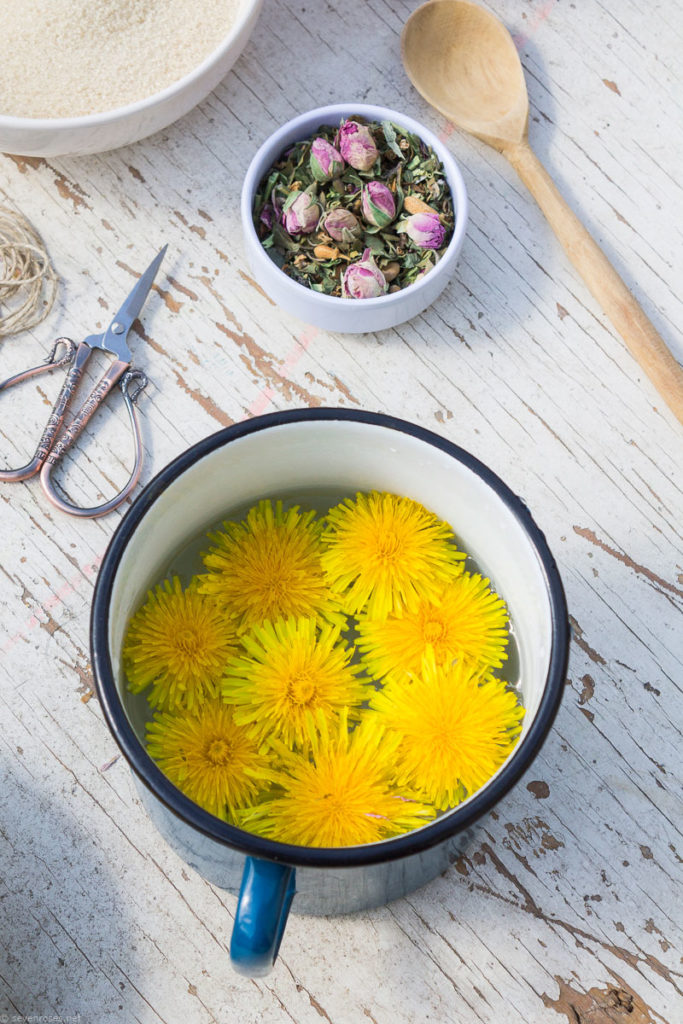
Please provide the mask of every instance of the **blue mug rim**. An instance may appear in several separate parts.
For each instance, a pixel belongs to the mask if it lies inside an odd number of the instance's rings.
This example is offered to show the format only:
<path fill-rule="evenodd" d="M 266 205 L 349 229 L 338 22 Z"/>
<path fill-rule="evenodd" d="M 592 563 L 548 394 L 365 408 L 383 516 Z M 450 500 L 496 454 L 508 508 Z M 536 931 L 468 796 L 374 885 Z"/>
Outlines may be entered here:
<path fill-rule="evenodd" d="M 543 534 L 521 499 L 489 468 L 470 453 L 430 430 L 393 416 L 361 410 L 319 407 L 281 411 L 256 417 L 222 429 L 192 445 L 161 470 L 140 493 L 121 520 L 108 545 L 96 580 L 91 610 L 90 641 L 95 687 L 106 722 L 130 767 L 153 794 L 180 819 L 203 834 L 246 855 L 300 867 L 338 868 L 375 864 L 418 854 L 460 833 L 493 808 L 519 780 L 540 751 L 558 711 L 564 690 L 569 651 L 570 629 L 565 593 L 557 565 Z M 119 696 L 108 646 L 108 616 L 113 582 L 127 544 L 142 519 L 164 490 L 194 462 L 233 440 L 258 431 L 294 422 L 340 420 L 376 425 L 406 433 L 437 448 L 468 467 L 494 490 L 520 523 L 537 553 L 545 580 L 551 615 L 551 647 L 548 671 L 538 711 L 529 730 L 502 771 L 467 802 L 417 830 L 371 844 L 340 848 L 303 847 L 272 840 L 244 831 L 217 818 L 190 800 L 164 775 L 149 755 L 133 730 Z"/>

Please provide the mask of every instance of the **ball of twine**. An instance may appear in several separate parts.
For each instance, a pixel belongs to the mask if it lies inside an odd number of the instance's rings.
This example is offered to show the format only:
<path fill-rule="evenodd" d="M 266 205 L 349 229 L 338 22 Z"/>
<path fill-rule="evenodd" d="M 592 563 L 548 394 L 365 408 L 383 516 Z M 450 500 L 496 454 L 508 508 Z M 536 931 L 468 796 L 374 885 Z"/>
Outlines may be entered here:
<path fill-rule="evenodd" d="M 0 206 L 0 336 L 12 334 L 34 326 L 42 321 L 50 312 L 56 295 L 58 279 L 41 238 L 25 217 L 16 211 Z"/>

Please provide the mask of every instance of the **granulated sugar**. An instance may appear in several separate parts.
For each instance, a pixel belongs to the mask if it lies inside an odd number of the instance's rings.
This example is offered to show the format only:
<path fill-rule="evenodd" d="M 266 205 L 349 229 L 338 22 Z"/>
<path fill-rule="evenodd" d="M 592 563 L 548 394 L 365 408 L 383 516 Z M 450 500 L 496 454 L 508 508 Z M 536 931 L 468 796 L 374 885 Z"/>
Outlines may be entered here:
<path fill-rule="evenodd" d="M 28 117 L 69 117 L 107 111 L 152 95 L 186 75 L 219 46 L 237 18 L 246 0 L 0 0 L 0 114 Z"/>

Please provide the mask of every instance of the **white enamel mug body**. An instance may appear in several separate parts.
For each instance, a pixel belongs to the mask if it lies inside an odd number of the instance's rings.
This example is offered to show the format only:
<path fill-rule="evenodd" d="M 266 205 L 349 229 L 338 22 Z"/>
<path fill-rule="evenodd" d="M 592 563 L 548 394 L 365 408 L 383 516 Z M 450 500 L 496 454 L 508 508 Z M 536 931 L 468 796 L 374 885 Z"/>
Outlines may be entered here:
<path fill-rule="evenodd" d="M 258 976 L 269 970 L 277 953 L 291 900 L 294 913 L 337 914 L 381 904 L 407 893 L 443 871 L 477 819 L 492 808 L 529 767 L 551 727 L 564 688 L 569 636 L 567 612 L 560 576 L 544 537 L 525 506 L 493 472 L 465 451 L 429 431 L 389 416 L 342 409 L 305 409 L 272 414 L 231 426 L 194 445 L 158 474 L 135 501 L 117 529 L 104 558 L 95 590 L 91 620 L 92 658 L 98 694 L 107 722 L 138 780 L 144 804 L 160 832 L 188 863 L 215 885 L 240 893 L 232 946 L 233 965 L 242 972 Z M 312 493 L 350 495 L 375 489 L 416 499 L 452 526 L 458 539 L 508 605 L 518 649 L 521 696 L 526 710 L 522 734 L 512 753 L 489 782 L 457 807 L 410 833 L 376 843 L 335 849 L 308 848 L 280 843 L 247 833 L 212 816 L 179 791 L 148 756 L 127 697 L 121 650 L 127 624 L 149 590 L 164 577 L 175 554 L 202 531 L 264 497 L 289 499 Z"/>

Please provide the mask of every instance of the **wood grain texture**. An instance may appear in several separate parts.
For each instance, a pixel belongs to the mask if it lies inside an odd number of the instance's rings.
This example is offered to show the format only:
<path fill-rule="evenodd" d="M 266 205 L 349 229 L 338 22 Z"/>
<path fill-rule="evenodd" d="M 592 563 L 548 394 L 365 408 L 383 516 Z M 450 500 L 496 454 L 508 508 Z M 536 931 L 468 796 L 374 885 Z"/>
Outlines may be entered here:
<path fill-rule="evenodd" d="M 683 424 L 683 370 L 614 267 L 566 201 L 528 142 L 529 103 L 519 55 L 508 29 L 491 12 L 469 0 L 432 0 L 420 6 L 407 22 L 401 38 L 402 58 L 407 74 L 421 95 L 437 110 L 459 128 L 488 143 L 505 156 L 529 190 L 569 258 L 597 302 L 677 419 Z M 621 96 L 616 83 L 606 79 L 602 82 Z"/>
<path fill-rule="evenodd" d="M 626 345 L 677 419 L 683 425 L 683 370 L 608 259 L 566 202 L 525 139 L 521 143 L 502 146 L 502 151 L 536 200 L 572 263 Z"/>
<path fill-rule="evenodd" d="M 231 973 L 226 957 L 235 901 L 190 870 L 153 832 L 91 690 L 87 618 L 97 567 L 123 509 L 98 521 L 76 521 L 50 508 L 35 481 L 0 485 L 0 723 L 0 1016 L 50 1015 L 87 1022 L 286 1024 L 521 1024 L 674 1023 L 683 1019 L 680 911 L 680 732 L 683 582 L 681 428 L 604 318 L 504 157 L 446 125 L 414 92 L 399 65 L 399 31 L 416 2 L 334 4 L 269 0 L 245 54 L 215 93 L 177 125 L 128 149 L 92 157 L 49 161 L 0 157 L 0 200 L 21 208 L 43 235 L 64 284 L 48 322 L 0 346 L 3 378 L 43 359 L 58 334 L 79 338 L 103 324 L 158 248 L 167 241 L 170 253 L 133 339 L 136 362 L 152 380 L 140 402 L 148 479 L 188 445 L 224 425 L 272 409 L 321 405 L 361 407 L 396 414 L 436 430 L 492 466 L 527 503 L 558 559 L 568 596 L 574 631 L 566 697 L 550 738 L 524 779 L 486 819 L 450 870 L 425 888 L 383 909 L 334 920 L 292 917 L 273 975 L 254 982 Z M 471 200 L 471 222 L 457 276 L 436 304 L 410 323 L 379 334 L 352 338 L 316 330 L 283 313 L 256 287 L 244 262 L 237 201 L 247 163 L 267 133 L 298 111 L 353 96 L 406 111 L 447 139 L 463 169 Z M 683 124 L 680 88 L 681 9 L 675 2 L 490 0 L 490 7 L 513 30 L 530 91 L 532 146 L 680 360 L 683 305 L 680 286 Z M 67 475 L 72 498 L 90 505 L 122 486 L 133 460 L 124 408 L 113 401 L 88 427 Z M 13 399 L 0 403 L 0 451 L 9 466 L 26 462 L 59 385 L 56 375 L 27 384 L 18 420 Z M 84 386 L 91 387 L 102 369 L 94 364 Z"/>

